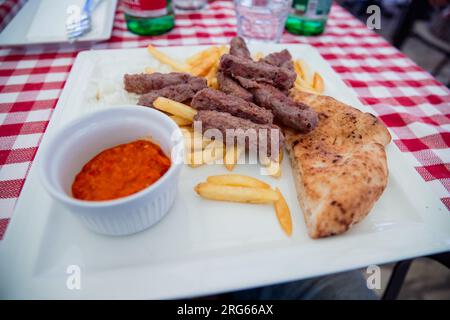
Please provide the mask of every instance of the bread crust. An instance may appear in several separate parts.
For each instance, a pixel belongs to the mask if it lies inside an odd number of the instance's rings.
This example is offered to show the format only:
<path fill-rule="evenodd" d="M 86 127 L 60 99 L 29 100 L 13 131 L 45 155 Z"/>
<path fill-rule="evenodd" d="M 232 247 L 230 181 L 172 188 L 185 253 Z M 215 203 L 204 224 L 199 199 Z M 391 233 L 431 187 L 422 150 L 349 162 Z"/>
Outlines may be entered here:
<path fill-rule="evenodd" d="M 298 197 L 304 216 L 310 237 L 318 238 L 341 234 L 360 221 L 367 215 L 386 187 L 388 178 L 388 171 L 386 155 L 384 147 L 390 142 L 391 137 L 386 127 L 373 115 L 358 110 L 327 96 L 322 96 L 296 91 L 292 91 L 292 97 L 297 101 L 305 103 L 312 107 L 319 115 L 319 123 L 316 129 L 307 134 L 301 134 L 289 129 L 285 128 L 286 146 L 291 160 Z"/>

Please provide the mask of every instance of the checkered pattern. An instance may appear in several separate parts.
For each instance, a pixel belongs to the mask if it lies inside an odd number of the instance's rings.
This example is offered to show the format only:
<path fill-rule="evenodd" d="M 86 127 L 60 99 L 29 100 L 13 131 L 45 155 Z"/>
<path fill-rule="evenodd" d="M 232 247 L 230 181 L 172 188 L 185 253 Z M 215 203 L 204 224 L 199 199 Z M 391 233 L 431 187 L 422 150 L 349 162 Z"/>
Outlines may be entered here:
<path fill-rule="evenodd" d="M 409 164 L 415 168 L 446 206 L 450 209 L 450 151 L 450 91 L 396 49 L 336 4 L 331 12 L 325 34 L 318 37 L 301 37 L 286 33 L 282 37 L 283 43 L 308 43 L 315 46 L 347 84 L 354 89 L 362 102 L 369 107 L 394 133 L 394 142 L 407 157 Z M 78 51 L 86 49 L 83 45 L 72 46 L 62 45 L 53 48 L 44 46 L 31 48 L 0 48 L 0 240 L 5 231 L 30 166 Z M 112 37 L 109 41 L 92 45 L 89 49 L 142 47 L 150 43 L 158 46 L 227 43 L 236 33 L 236 22 L 232 1 L 216 1 L 210 3 L 207 8 L 197 13 L 176 15 L 176 28 L 167 34 L 155 37 L 142 37 L 134 35 L 127 31 L 122 11 L 117 9 Z M 7 0 L 0 8 L 0 14 L 5 24 L 25 1 Z"/>

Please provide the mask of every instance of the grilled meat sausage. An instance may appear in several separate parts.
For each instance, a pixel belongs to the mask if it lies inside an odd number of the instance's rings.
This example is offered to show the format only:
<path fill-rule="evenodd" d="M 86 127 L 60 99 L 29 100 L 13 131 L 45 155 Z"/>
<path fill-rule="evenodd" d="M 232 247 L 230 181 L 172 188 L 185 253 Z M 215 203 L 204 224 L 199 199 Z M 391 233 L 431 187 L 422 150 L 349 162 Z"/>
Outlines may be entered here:
<path fill-rule="evenodd" d="M 219 89 L 223 92 L 227 94 L 232 95 L 239 97 L 244 100 L 251 102 L 252 102 L 253 98 L 253 95 L 245 89 L 238 83 L 230 77 L 223 74 L 223 72 L 218 72 L 217 74 L 217 78 L 219 86 Z"/>
<path fill-rule="evenodd" d="M 262 62 L 257 62 L 241 59 L 229 54 L 225 54 L 221 58 L 219 70 L 225 74 L 234 78 L 240 77 L 264 83 L 270 84 L 286 92 L 293 87 L 296 76 L 295 72 L 287 69 L 278 67 Z"/>
<path fill-rule="evenodd" d="M 209 129 L 217 129 L 222 133 L 224 142 L 228 144 L 231 142 L 226 139 L 233 139 L 234 143 L 244 140 L 245 142 L 246 148 L 258 148 L 265 147 L 269 157 L 272 153 L 272 136 L 279 139 L 274 142 L 273 148 L 278 151 L 284 144 L 284 137 L 279 127 L 273 124 L 257 124 L 249 120 L 237 117 L 225 112 L 206 110 L 199 110 L 194 118 L 195 121 L 201 121 L 202 125 L 202 133 Z M 247 138 L 250 136 L 251 130 L 255 130 L 252 132 L 254 138 Z M 227 129 L 230 130 L 227 136 Z"/>
<path fill-rule="evenodd" d="M 256 103 L 260 106 L 272 110 L 276 120 L 288 127 L 299 130 L 301 132 L 305 133 L 311 131 L 316 127 L 318 120 L 317 113 L 311 108 L 304 103 L 296 102 L 291 98 L 272 86 L 265 84 L 259 84 L 258 87 L 251 89 Z"/>
<path fill-rule="evenodd" d="M 206 80 L 207 79 L 196 77 L 187 82 L 187 83 L 169 86 L 168 86 L 158 90 L 154 90 L 150 92 L 140 96 L 138 101 L 138 105 L 152 107 L 154 102 L 157 98 L 161 96 L 166 98 L 180 102 L 183 102 L 192 98 L 199 91 L 207 87 Z"/>

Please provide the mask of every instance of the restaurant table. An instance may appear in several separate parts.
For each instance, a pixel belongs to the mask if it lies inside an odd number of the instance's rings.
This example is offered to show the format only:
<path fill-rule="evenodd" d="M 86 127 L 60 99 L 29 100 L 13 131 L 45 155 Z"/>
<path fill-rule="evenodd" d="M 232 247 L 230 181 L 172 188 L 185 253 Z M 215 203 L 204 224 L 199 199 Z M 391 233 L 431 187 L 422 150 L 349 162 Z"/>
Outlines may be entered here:
<path fill-rule="evenodd" d="M 450 91 L 420 67 L 340 6 L 333 4 L 325 33 L 319 36 L 309 37 L 298 36 L 284 32 L 281 43 L 306 43 L 315 47 L 359 98 L 388 127 L 393 135 L 393 141 L 405 156 L 405 165 L 413 166 L 438 198 L 450 209 Z M 174 29 L 165 35 L 149 37 L 134 35 L 127 30 L 122 9 L 118 6 L 116 13 L 112 36 L 108 41 L 93 44 L 57 45 L 45 45 L 29 47 L 0 48 L 0 240 L 4 236 L 10 219 L 14 218 L 14 208 L 30 167 L 77 54 L 82 50 L 144 47 L 150 43 L 157 46 L 225 44 L 236 34 L 236 19 L 232 1 L 214 1 L 201 11 L 176 14 Z M 25 2 L 21 0 L 7 0 L 0 5 L 0 30 L 6 25 Z"/>

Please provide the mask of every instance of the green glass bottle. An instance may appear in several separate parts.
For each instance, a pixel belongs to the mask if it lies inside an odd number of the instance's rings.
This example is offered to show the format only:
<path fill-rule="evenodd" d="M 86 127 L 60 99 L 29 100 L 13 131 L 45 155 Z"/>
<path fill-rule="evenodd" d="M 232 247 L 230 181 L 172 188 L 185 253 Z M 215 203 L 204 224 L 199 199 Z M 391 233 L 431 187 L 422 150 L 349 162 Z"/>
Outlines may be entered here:
<path fill-rule="evenodd" d="M 139 35 L 159 35 L 170 31 L 174 26 L 174 15 L 171 0 L 122 0 L 126 24 L 129 31 Z"/>
<path fill-rule="evenodd" d="M 288 32 L 301 35 L 317 35 L 324 32 L 332 2 L 332 0 L 293 0 L 293 11 L 287 18 L 285 26 Z"/>

